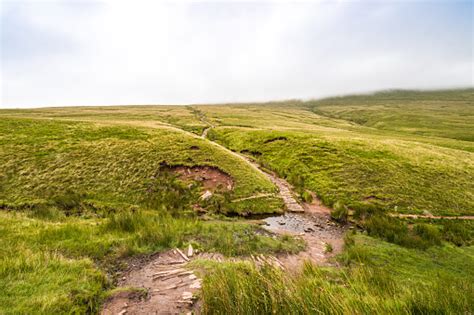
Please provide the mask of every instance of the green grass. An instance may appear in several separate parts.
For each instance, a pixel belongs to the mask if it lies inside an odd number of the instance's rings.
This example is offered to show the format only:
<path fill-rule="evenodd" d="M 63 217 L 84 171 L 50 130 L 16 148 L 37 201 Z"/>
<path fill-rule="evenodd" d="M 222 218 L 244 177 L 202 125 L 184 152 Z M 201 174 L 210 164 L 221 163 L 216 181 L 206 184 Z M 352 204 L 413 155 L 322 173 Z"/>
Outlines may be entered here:
<path fill-rule="evenodd" d="M 320 268 L 308 264 L 300 271 L 290 274 L 268 266 L 260 269 L 250 264 L 229 264 L 211 266 L 213 271 L 204 278 L 203 297 L 203 314 L 210 314 L 341 314 L 459 314 L 471 312 L 474 305 L 473 268 L 474 264 L 473 247 L 460 249 L 449 246 L 434 248 L 427 252 L 405 249 L 367 237 L 357 236 L 354 244 L 345 254 L 346 267 L 340 269 Z"/>
<path fill-rule="evenodd" d="M 360 211 L 370 210 L 415 213 L 428 211 L 434 214 L 449 215 L 473 214 L 474 204 L 474 142 L 468 141 L 474 127 L 473 115 L 474 93 L 471 89 L 433 92 L 387 92 L 370 95 L 335 98 L 318 101 L 277 103 L 268 105 L 202 106 L 198 107 L 217 127 L 208 132 L 210 137 L 231 149 L 252 156 L 262 165 L 273 170 L 299 188 L 314 191 L 329 207 L 338 202 Z M 356 124 L 350 116 L 361 117 L 368 115 L 373 123 Z M 412 125 L 412 132 L 406 132 L 401 122 Z M 426 125 L 430 125 L 433 131 L 422 133 Z M 419 120 L 407 119 L 407 115 L 417 116 Z M 352 108 L 364 109 L 364 115 Z"/>
<path fill-rule="evenodd" d="M 259 152 L 253 158 L 266 167 L 273 170 L 296 186 L 313 191 L 330 207 L 338 201 L 357 210 L 372 207 L 385 211 L 412 213 L 420 213 L 424 210 L 437 214 L 452 215 L 473 214 L 474 204 L 474 161 L 472 153 L 408 141 L 394 140 L 387 137 L 364 135 L 346 131 L 331 132 L 278 131 L 273 130 L 251 130 L 225 127 L 214 130 L 209 135 L 235 151 Z M 282 136 L 287 140 L 268 141 Z"/>
<path fill-rule="evenodd" d="M 425 136 L 431 136 L 455 139 L 465 141 L 474 141 L 474 90 L 469 88 L 464 90 L 426 91 L 389 91 L 376 93 L 372 95 L 359 95 L 330 98 L 315 102 L 311 102 L 312 109 L 317 113 L 327 116 L 351 121 L 362 125 L 384 130 L 409 133 Z"/>
<path fill-rule="evenodd" d="M 0 212 L 0 310 L 0 314 L 63 313 L 76 313 L 97 312 L 108 288 L 111 288 L 111 283 L 106 280 L 106 270 L 112 271 L 120 260 L 133 255 L 150 253 L 176 247 L 184 248 L 188 244 L 193 244 L 195 248 L 203 251 L 220 252 L 228 256 L 247 255 L 255 253 L 294 252 L 302 248 L 302 244 L 292 238 L 266 236 L 255 226 L 237 222 L 206 222 L 193 218 L 174 218 L 169 215 L 154 211 L 138 212 L 123 211 L 103 219 L 87 219 L 75 217 L 62 218 L 58 221 L 48 221 L 28 217 L 26 213 Z"/>
<path fill-rule="evenodd" d="M 275 192 L 275 187 L 266 177 L 252 169 L 248 164 L 199 138 L 178 131 L 162 128 L 149 128 L 126 126 L 99 126 L 89 123 L 25 119 L 1 119 L 0 124 L 0 144 L 2 148 L 0 155 L 0 202 L 5 209 L 40 204 L 62 196 L 72 191 L 93 207 L 99 207 L 105 204 L 124 204 L 142 206 L 149 206 L 151 196 L 150 188 L 164 176 L 160 169 L 160 163 L 165 162 L 171 165 L 207 165 L 214 166 L 231 175 L 235 182 L 235 187 L 230 198 L 248 197 L 261 192 Z M 278 212 L 281 208 L 281 201 L 268 197 L 267 207 L 253 208 L 254 212 Z M 236 211 L 245 211 L 244 206 L 236 203 Z M 189 150 L 194 145 L 198 150 Z"/>
<path fill-rule="evenodd" d="M 206 208 L 210 215 L 214 212 L 229 213 L 260 213 L 281 211 L 282 201 L 275 197 L 268 197 L 258 204 L 250 204 L 246 201 L 232 203 L 216 193 L 206 205 L 198 199 L 201 191 L 199 185 L 189 186 L 161 167 L 163 162 L 169 165 L 207 165 L 216 167 L 233 177 L 235 187 L 227 199 L 241 198 L 275 191 L 275 185 L 240 159 L 192 134 L 162 125 L 135 124 L 135 121 L 73 121 L 64 117 L 49 119 L 45 117 L 12 117 L 10 110 L 0 121 L 0 204 L 3 210 L 0 214 L 0 314 L 94 313 L 99 310 L 102 300 L 112 286 L 105 273 L 114 271 L 116 263 L 129 256 L 152 253 L 193 243 L 196 249 L 221 253 L 229 256 L 298 251 L 304 244 L 290 237 L 272 237 L 255 226 L 238 220 L 220 221 L 203 221 L 196 217 L 193 208 L 197 203 Z M 26 110 L 16 116 L 29 116 Z"/>
<path fill-rule="evenodd" d="M 240 104 L 185 106 L 125 106 L 53 108 L 0 111 L 0 314 L 96 313 L 103 299 L 115 289 L 106 274 L 112 276 L 124 258 L 190 245 L 197 249 L 231 256 L 296 252 L 304 246 L 292 237 L 272 237 L 255 225 L 225 215 L 245 215 L 280 212 L 283 206 L 280 198 L 268 197 L 231 202 L 237 199 L 276 192 L 276 188 L 269 180 L 242 160 L 199 136 L 206 127 L 214 125 L 207 136 L 232 150 L 245 154 L 292 183 L 301 197 L 310 201 L 312 191 L 326 204 L 334 208 L 333 216 L 342 221 L 356 219 L 367 235 L 347 236 L 347 248 L 338 258 L 341 268 L 318 268 L 310 265 L 287 273 L 268 267 L 259 269 L 249 264 L 201 262 L 203 268 L 210 270 L 205 279 L 202 293 L 204 314 L 314 314 L 318 313 L 339 314 L 460 314 L 473 312 L 474 255 L 472 223 L 458 220 L 396 219 L 385 216 L 385 212 L 422 213 L 456 216 L 474 214 L 474 89 L 438 91 L 388 91 L 374 94 L 331 98 L 315 101 L 290 101 L 259 104 Z M 235 187 L 231 193 L 217 193 L 208 201 L 198 200 L 203 188 L 182 181 L 161 166 L 170 165 L 204 165 L 216 167 L 233 177 Z M 196 205 L 207 210 L 206 221 L 196 216 Z"/>

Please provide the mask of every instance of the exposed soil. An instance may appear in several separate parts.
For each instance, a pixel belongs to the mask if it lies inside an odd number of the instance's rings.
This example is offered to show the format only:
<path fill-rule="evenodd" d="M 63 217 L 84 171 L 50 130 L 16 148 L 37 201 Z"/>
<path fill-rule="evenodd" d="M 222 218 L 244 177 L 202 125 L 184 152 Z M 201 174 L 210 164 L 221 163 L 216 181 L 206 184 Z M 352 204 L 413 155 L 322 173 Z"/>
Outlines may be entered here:
<path fill-rule="evenodd" d="M 313 202 L 300 204 L 294 196 L 292 186 L 285 180 L 272 173 L 262 170 L 258 164 L 247 157 L 232 151 L 215 142 L 211 141 L 209 142 L 244 160 L 255 169 L 263 174 L 278 187 L 278 193 L 283 200 L 287 211 L 293 213 L 282 216 L 270 217 L 266 218 L 266 228 L 275 233 L 299 235 L 306 241 L 307 245 L 306 250 L 296 255 L 289 255 L 279 258 L 290 268 L 300 264 L 306 259 L 318 264 L 325 264 L 329 263 L 328 258 L 342 251 L 343 243 L 343 236 L 346 230 L 353 227 L 347 226 L 341 226 L 330 220 L 330 209 L 322 204 L 313 192 Z M 214 126 L 210 125 L 202 134 L 202 138 L 206 138 L 208 131 Z M 276 220 L 285 224 L 278 223 L 278 227 L 272 224 L 272 220 Z M 329 251 L 326 244 L 330 244 L 333 250 Z M 274 140 L 287 140 L 285 139 L 275 138 Z M 205 119 L 201 119 L 204 123 L 208 123 Z"/>
<path fill-rule="evenodd" d="M 305 203 L 304 202 L 303 207 L 306 213 L 317 214 L 325 215 L 329 217 L 331 212 L 330 208 L 322 204 L 322 203 L 317 197 L 314 193 L 311 193 L 313 200 L 311 203 Z"/>
<path fill-rule="evenodd" d="M 279 137 L 274 138 L 264 141 L 265 144 L 270 143 L 277 141 L 286 141 L 287 139 L 287 138 L 283 136 L 279 136 Z"/>
<path fill-rule="evenodd" d="M 171 171 L 177 174 L 179 178 L 185 181 L 193 181 L 198 182 L 202 184 L 204 190 L 208 190 L 212 192 L 217 190 L 224 191 L 229 191 L 233 189 L 234 183 L 232 177 L 218 168 L 209 166 L 195 166 L 191 167 L 183 166 L 173 166 L 169 167 Z"/>
<path fill-rule="evenodd" d="M 209 130 L 212 128 L 210 127 L 208 127 L 204 129 L 201 135 L 202 138 L 206 138 Z"/>
<path fill-rule="evenodd" d="M 197 278 L 193 271 L 186 267 L 187 260 L 181 256 L 177 250 L 172 250 L 156 255 L 143 265 L 139 263 L 124 273 L 122 278 L 118 281 L 118 287 L 127 288 L 127 287 L 140 288 L 145 292 L 144 296 L 137 294 L 137 290 L 117 293 L 110 298 L 105 304 L 101 315 L 118 314 L 183 314 L 194 311 L 197 307 L 196 300 L 194 294 L 201 288 L 201 279 Z"/>

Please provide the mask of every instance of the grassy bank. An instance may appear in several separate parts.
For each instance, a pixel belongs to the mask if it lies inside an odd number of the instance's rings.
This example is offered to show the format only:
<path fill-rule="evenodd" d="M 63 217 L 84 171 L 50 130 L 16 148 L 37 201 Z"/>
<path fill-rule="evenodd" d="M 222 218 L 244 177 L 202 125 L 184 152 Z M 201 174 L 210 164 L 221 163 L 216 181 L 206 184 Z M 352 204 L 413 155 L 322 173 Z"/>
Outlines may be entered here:
<path fill-rule="evenodd" d="M 188 244 L 193 244 L 195 248 L 204 251 L 219 252 L 229 256 L 248 255 L 255 253 L 293 252 L 301 249 L 302 243 L 286 237 L 273 238 L 261 233 L 255 226 L 237 222 L 205 222 L 195 218 L 173 217 L 166 213 L 160 213 L 156 211 L 132 212 L 124 211 L 103 219 L 75 217 L 64 217 L 45 220 L 36 218 L 34 213 L 0 212 L 0 310 L 0 314 L 11 314 L 94 313 L 98 311 L 105 293 L 112 284 L 106 276 L 106 270 L 110 272 L 119 266 L 121 260 L 134 255 L 152 253 L 175 247 L 184 247 Z"/>
<path fill-rule="evenodd" d="M 205 314 L 224 314 L 230 312 L 234 314 L 368 314 L 459 314 L 472 312 L 474 291 L 472 268 L 474 261 L 473 247 L 459 249 L 448 245 L 426 251 L 410 250 L 362 236 L 357 236 L 342 258 L 345 264 L 341 269 L 321 268 L 308 264 L 300 271 L 289 273 L 269 267 L 258 269 L 249 264 L 229 264 L 213 266 L 213 271 L 205 278 L 203 292 L 204 305 L 203 310 Z"/>
<path fill-rule="evenodd" d="M 38 204 L 47 203 L 53 199 L 67 199 L 70 191 L 85 204 L 89 204 L 91 208 L 101 208 L 116 204 L 143 206 L 149 206 L 155 200 L 162 207 L 167 205 L 165 199 L 174 200 L 173 196 L 179 188 L 169 184 L 171 178 L 167 178 L 160 168 L 163 163 L 171 165 L 204 165 L 213 166 L 232 177 L 235 188 L 229 194 L 229 199 L 247 197 L 259 193 L 268 193 L 276 191 L 273 184 L 243 161 L 212 145 L 203 140 L 179 131 L 162 128 L 149 128 L 126 126 L 100 126 L 90 123 L 36 119 L 21 119 L 5 118 L 0 121 L 0 144 L 2 148 L 0 155 L 0 203 L 5 208 L 33 207 Z M 233 203 L 234 209 L 228 207 L 228 211 L 269 212 L 279 211 L 281 207 L 279 200 L 268 196 L 266 206 L 251 208 L 251 205 Z M 170 188 L 156 193 L 157 186 Z M 196 202 L 191 196 L 189 203 Z M 170 208 L 176 208 L 177 204 L 172 204 Z"/>
<path fill-rule="evenodd" d="M 260 213 L 281 211 L 281 201 L 275 197 L 266 197 L 261 203 L 235 202 L 230 200 L 276 191 L 273 184 L 243 161 L 191 134 L 158 125 L 149 126 L 108 122 L 64 120 L 64 117 L 52 119 L 20 117 L 10 117 L 11 111 L 2 112 L 8 115 L 0 120 L 0 235 L 0 314 L 24 314 L 97 313 L 108 289 L 113 288 L 110 276 L 125 258 L 135 255 L 148 254 L 191 244 L 197 249 L 232 256 L 258 253 L 295 252 L 304 245 L 290 237 L 272 237 L 255 226 L 237 220 L 205 221 L 196 216 L 196 206 L 212 219 L 215 214 L 241 212 Z M 217 190 L 209 200 L 203 201 L 199 197 L 204 190 L 198 182 L 185 182 L 168 169 L 171 165 L 198 166 L 212 166 L 233 179 L 233 190 L 225 193 Z"/>

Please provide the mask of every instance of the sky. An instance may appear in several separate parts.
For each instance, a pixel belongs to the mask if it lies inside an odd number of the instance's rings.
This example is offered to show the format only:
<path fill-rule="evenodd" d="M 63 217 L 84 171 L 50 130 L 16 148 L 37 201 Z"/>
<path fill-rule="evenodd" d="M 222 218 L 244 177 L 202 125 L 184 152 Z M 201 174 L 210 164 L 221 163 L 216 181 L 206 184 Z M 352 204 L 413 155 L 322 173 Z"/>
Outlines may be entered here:
<path fill-rule="evenodd" d="M 328 96 L 398 88 L 419 89 L 470 87 L 474 86 L 474 60 L 473 1 L 440 0 L 432 1 L 288 1 L 232 2 L 111 0 L 97 1 L 24 1 L 0 0 L 0 107 L 7 108 L 82 105 L 183 104 L 262 101 L 319 98 Z"/>

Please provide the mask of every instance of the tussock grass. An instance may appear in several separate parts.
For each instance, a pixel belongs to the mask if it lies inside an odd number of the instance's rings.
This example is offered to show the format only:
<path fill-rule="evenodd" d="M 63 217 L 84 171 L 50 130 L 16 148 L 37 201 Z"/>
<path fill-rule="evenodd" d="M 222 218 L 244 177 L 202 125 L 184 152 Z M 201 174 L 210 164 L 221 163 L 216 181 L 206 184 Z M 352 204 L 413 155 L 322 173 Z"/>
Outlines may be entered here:
<path fill-rule="evenodd" d="M 28 218 L 24 213 L 0 212 L 0 310 L 1 314 L 64 313 L 79 313 L 96 312 L 110 285 L 105 278 L 105 269 L 112 268 L 119 259 L 132 255 L 150 253 L 174 247 L 184 247 L 191 242 L 195 248 L 205 251 L 219 252 L 231 256 L 258 253 L 293 252 L 300 250 L 304 244 L 292 238 L 264 236 L 255 226 L 242 223 L 220 222 L 204 222 L 194 218 L 181 218 L 173 217 L 168 213 L 158 213 L 154 211 L 131 211 L 127 210 L 113 214 L 109 218 L 99 219 L 87 219 L 75 217 L 69 217 L 60 222 L 54 222 Z"/>
<path fill-rule="evenodd" d="M 339 202 L 361 213 L 374 210 L 413 213 L 421 213 L 426 210 L 434 214 L 454 215 L 471 214 L 474 207 L 474 196 L 469 192 L 474 190 L 474 161 L 472 153 L 409 141 L 391 140 L 381 136 L 356 134 L 352 132 L 323 133 L 296 131 L 252 130 L 224 127 L 213 129 L 210 135 L 223 144 L 236 151 L 257 151 L 261 153 L 256 159 L 262 165 L 273 170 L 300 189 L 307 189 L 316 193 L 326 205 L 333 206 Z M 267 139 L 284 134 L 288 140 L 278 144 L 274 142 L 264 144 Z"/>
<path fill-rule="evenodd" d="M 0 144 L 2 148 L 0 155 L 0 203 L 4 209 L 29 208 L 45 203 L 52 204 L 66 211 L 104 204 L 123 204 L 172 209 L 177 212 L 184 208 L 189 208 L 189 204 L 196 201 L 197 196 L 185 186 L 181 186 L 164 172 L 160 172 L 160 163 L 165 162 L 171 165 L 205 165 L 214 166 L 231 175 L 236 183 L 231 198 L 247 197 L 260 192 L 267 193 L 274 192 L 276 188 L 265 176 L 257 172 L 241 160 L 199 138 L 191 136 L 182 132 L 165 129 L 148 129 L 126 126 L 98 127 L 92 124 L 75 122 L 8 118 L 0 120 Z M 280 211 L 281 202 L 277 198 L 267 197 L 267 203 L 247 210 L 243 204 L 234 203 L 235 212 L 243 211 L 264 213 Z M 197 146 L 200 150 L 188 150 L 192 146 Z"/>
<path fill-rule="evenodd" d="M 472 248 L 462 254 L 467 261 L 451 261 L 450 257 L 456 257 L 456 250 L 449 247 L 434 251 L 428 255 L 416 250 L 402 250 L 373 239 L 357 237 L 357 245 L 353 245 L 346 255 L 353 255 L 349 260 L 351 266 L 338 270 L 318 267 L 307 263 L 301 271 L 291 273 L 283 272 L 270 266 L 258 268 L 250 264 L 228 264 L 211 266 L 214 270 L 205 277 L 202 296 L 204 301 L 203 314 L 368 314 L 463 314 L 472 310 L 474 289 L 472 285 L 473 273 L 463 276 L 463 267 L 472 266 Z M 439 267 L 439 263 L 452 263 L 451 270 L 445 270 Z M 381 253 L 366 254 L 365 249 L 373 250 L 378 249 Z M 416 278 L 406 281 L 406 274 L 416 274 Z M 367 248 L 367 241 L 372 242 L 371 247 Z M 401 254 L 409 258 L 405 260 Z M 438 277 L 432 277 L 433 272 Z"/>
<path fill-rule="evenodd" d="M 295 239 L 286 237 L 271 237 L 255 226 L 240 222 L 203 221 L 196 217 L 193 206 L 198 203 L 210 212 L 261 213 L 279 211 L 282 202 L 276 198 L 267 198 L 259 204 L 246 206 L 246 202 L 229 204 L 228 199 L 275 191 L 274 184 L 239 159 L 193 135 L 161 126 L 128 125 L 125 121 L 101 124 L 72 120 L 75 113 L 58 121 L 61 111 L 52 110 L 57 119 L 3 117 L 0 121 L 0 233 L 0 314 L 30 314 L 93 313 L 98 311 L 103 298 L 111 285 L 105 277 L 106 270 L 113 270 L 116 262 L 131 255 L 146 254 L 192 243 L 198 249 L 222 253 L 231 256 L 257 253 L 294 252 L 304 245 Z M 162 162 L 172 165 L 207 165 L 216 167 L 233 176 L 235 188 L 224 201 L 218 193 L 206 205 L 199 201 L 200 186 L 187 184 L 160 168 Z M 107 117 L 98 115 L 96 122 Z M 193 145 L 199 150 L 189 150 Z"/>

